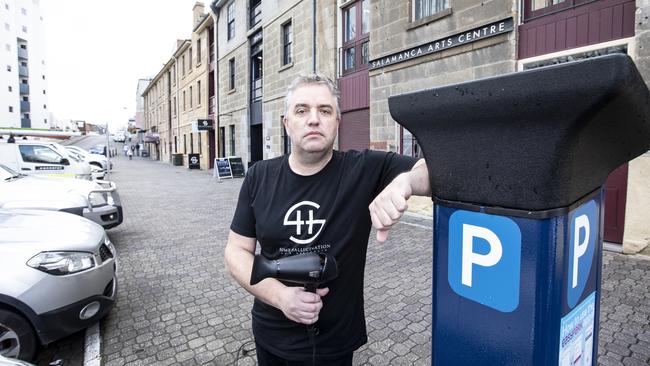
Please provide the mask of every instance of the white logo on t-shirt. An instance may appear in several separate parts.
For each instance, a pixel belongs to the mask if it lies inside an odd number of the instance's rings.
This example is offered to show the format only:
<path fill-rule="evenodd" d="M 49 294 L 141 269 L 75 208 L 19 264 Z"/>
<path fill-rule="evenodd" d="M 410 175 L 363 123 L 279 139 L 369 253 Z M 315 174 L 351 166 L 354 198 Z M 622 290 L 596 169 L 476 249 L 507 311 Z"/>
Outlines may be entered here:
<path fill-rule="evenodd" d="M 286 226 L 296 226 L 296 231 L 295 235 L 299 237 L 304 234 L 302 229 L 306 227 L 308 237 L 304 239 L 299 239 L 293 236 L 290 237 L 290 240 L 298 244 L 306 244 L 310 243 L 318 237 L 326 221 L 323 219 L 314 219 L 314 214 L 315 210 L 309 209 L 307 214 L 309 219 L 303 221 L 302 216 L 303 212 L 302 207 L 307 206 L 314 207 L 317 211 L 320 207 L 318 204 L 310 201 L 302 201 L 292 206 L 285 215 L 283 223 Z M 314 226 L 318 225 L 318 230 L 314 235 Z"/>

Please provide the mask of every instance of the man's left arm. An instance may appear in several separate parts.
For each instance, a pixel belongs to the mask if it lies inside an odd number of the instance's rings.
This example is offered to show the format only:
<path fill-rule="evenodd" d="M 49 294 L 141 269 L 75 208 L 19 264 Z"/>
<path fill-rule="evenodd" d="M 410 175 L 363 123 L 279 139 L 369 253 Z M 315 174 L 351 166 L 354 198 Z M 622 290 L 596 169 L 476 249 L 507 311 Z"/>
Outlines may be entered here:
<path fill-rule="evenodd" d="M 377 240 L 384 243 L 388 237 L 388 231 L 402 216 L 408 207 L 407 200 L 413 195 L 430 196 L 431 194 L 428 171 L 424 159 L 418 160 L 410 171 L 400 174 L 383 190 L 379 194 L 369 206 L 370 213 L 373 226 L 377 231 Z"/>

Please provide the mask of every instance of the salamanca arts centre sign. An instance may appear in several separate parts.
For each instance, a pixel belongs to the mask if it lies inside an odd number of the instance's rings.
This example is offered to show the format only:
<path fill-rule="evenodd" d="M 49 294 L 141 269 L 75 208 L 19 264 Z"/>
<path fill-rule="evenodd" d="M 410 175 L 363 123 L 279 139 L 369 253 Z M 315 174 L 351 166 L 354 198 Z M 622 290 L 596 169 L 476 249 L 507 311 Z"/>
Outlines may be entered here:
<path fill-rule="evenodd" d="M 450 36 L 430 42 L 426 43 L 422 45 L 381 57 L 370 61 L 369 68 L 371 70 L 407 61 L 416 58 L 439 52 L 455 47 L 460 46 L 509 32 L 514 29 L 514 25 L 513 18 L 511 17 Z"/>

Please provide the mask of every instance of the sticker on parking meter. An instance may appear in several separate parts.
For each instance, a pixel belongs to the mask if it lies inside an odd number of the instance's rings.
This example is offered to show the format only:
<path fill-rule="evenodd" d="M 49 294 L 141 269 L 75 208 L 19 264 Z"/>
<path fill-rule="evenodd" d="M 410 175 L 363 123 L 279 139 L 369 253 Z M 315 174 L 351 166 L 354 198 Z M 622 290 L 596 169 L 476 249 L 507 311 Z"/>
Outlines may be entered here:
<path fill-rule="evenodd" d="M 592 292 L 581 304 L 561 319 L 560 335 L 559 362 L 559 366 L 592 366 L 592 361 L 594 336 L 595 292 Z"/>
<path fill-rule="evenodd" d="M 510 312 L 515 310 L 519 304 L 520 271 L 521 253 L 521 232 L 519 227 L 512 219 L 501 216 L 458 210 L 451 215 L 449 221 L 448 281 L 452 289 L 461 296 L 502 312 Z"/>
<path fill-rule="evenodd" d="M 570 309 L 575 307 L 583 293 L 590 273 L 593 261 L 596 244 L 598 237 L 598 227 L 599 223 L 598 206 L 594 200 L 591 200 L 569 213 L 569 254 L 567 278 L 568 287 L 567 294 L 567 303 Z"/>

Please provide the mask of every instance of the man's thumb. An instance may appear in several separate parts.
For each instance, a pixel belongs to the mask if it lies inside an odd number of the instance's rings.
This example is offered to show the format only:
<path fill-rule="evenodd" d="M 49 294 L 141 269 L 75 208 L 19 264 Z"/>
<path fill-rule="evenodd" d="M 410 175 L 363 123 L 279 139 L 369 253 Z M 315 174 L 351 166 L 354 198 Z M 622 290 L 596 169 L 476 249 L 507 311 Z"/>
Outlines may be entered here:
<path fill-rule="evenodd" d="M 377 236 L 376 234 L 377 241 L 381 243 L 385 242 L 388 238 L 388 230 L 384 229 L 379 229 L 381 230 L 377 230 Z"/>

